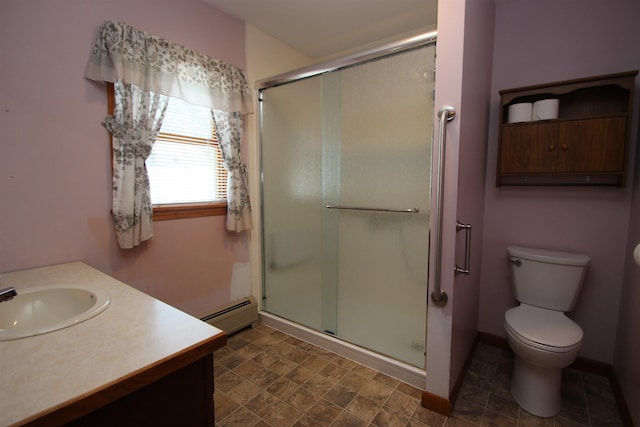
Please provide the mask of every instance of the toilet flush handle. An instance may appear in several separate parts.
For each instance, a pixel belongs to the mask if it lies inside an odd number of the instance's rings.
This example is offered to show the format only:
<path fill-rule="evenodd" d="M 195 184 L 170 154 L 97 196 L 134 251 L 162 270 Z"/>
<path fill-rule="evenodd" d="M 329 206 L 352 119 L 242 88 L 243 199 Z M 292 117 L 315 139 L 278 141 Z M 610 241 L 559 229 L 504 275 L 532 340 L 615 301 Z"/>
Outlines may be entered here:
<path fill-rule="evenodd" d="M 512 256 L 509 260 L 509 262 L 517 266 L 521 266 L 522 262 L 520 259 L 513 257 Z"/>

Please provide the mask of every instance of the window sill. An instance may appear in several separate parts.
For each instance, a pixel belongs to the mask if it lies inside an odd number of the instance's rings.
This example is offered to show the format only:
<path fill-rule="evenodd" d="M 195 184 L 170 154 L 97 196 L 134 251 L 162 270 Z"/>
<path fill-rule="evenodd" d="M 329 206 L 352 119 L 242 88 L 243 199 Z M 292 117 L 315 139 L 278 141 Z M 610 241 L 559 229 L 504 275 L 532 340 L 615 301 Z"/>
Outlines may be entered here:
<path fill-rule="evenodd" d="M 176 219 L 193 218 L 209 216 L 215 216 L 226 215 L 227 211 L 227 202 L 215 202 L 217 203 L 199 204 L 182 204 L 160 205 L 154 205 L 153 210 L 153 220 L 156 221 L 172 220 Z"/>

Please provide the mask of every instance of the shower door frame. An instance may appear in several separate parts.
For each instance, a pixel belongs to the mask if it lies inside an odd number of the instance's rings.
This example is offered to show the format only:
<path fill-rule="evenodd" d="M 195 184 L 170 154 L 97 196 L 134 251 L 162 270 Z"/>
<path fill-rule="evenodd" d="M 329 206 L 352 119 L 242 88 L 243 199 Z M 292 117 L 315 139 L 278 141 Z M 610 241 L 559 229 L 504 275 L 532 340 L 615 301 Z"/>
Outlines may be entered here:
<path fill-rule="evenodd" d="M 262 222 L 264 205 L 262 196 L 264 192 L 262 170 L 262 144 L 258 144 L 260 199 L 260 229 L 256 230 L 259 237 L 260 257 L 259 263 L 260 267 L 259 288 L 261 295 L 259 306 L 261 319 L 263 323 L 302 339 L 322 346 L 327 349 L 407 382 L 422 389 L 426 379 L 426 374 L 425 370 L 369 350 L 349 342 L 306 327 L 301 328 L 296 322 L 262 311 L 265 292 L 264 269 L 264 261 L 263 257 L 265 252 L 263 233 L 264 229 Z M 432 31 L 378 47 L 370 49 L 325 63 L 302 68 L 257 81 L 256 86 L 259 103 L 258 128 L 258 138 L 261 139 L 262 131 L 262 107 L 261 90 L 278 86 L 291 82 L 337 70 L 394 54 L 437 43 L 437 31 Z M 430 277 L 429 264 L 427 262 L 427 277 Z"/>
<path fill-rule="evenodd" d="M 393 54 L 436 43 L 437 39 L 437 31 L 433 31 L 391 43 L 375 48 L 370 49 L 338 59 L 324 63 L 302 68 L 257 81 L 256 88 L 258 92 L 263 89 L 280 85 L 305 78 L 311 77 L 361 63 Z"/>

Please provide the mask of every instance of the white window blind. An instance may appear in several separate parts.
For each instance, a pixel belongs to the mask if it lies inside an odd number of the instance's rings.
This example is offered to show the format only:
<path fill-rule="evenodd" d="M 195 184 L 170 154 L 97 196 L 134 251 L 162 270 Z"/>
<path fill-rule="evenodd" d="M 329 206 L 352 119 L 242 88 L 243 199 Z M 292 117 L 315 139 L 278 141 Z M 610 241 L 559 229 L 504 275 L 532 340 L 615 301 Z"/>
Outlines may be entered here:
<path fill-rule="evenodd" d="M 226 200 L 226 192 L 227 172 L 224 166 L 217 139 L 210 109 L 188 103 L 176 98 L 171 98 L 169 102 L 161 129 L 146 164 L 149 176 L 151 192 L 151 200 L 154 205 L 189 203 L 206 203 Z"/>

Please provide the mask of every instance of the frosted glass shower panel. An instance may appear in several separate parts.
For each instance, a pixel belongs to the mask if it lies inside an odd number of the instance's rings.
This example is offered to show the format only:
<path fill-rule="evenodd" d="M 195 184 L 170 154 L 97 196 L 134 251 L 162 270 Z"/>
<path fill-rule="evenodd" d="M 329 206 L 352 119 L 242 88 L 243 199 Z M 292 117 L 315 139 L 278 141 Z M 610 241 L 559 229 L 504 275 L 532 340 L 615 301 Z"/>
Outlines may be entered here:
<path fill-rule="evenodd" d="M 338 326 L 339 336 L 364 347 L 423 368 L 425 357 L 428 233 L 432 122 L 433 61 L 426 61 L 426 47 L 346 69 L 342 73 L 341 100 L 342 123 L 339 204 L 394 209 L 420 209 L 417 214 L 378 212 L 342 211 L 339 215 Z"/>
<path fill-rule="evenodd" d="M 262 90 L 261 147 L 262 172 L 265 179 L 263 185 L 263 286 L 264 309 L 315 329 L 321 328 L 321 225 L 322 167 L 321 102 L 320 79 L 307 79 L 283 86 Z"/>

